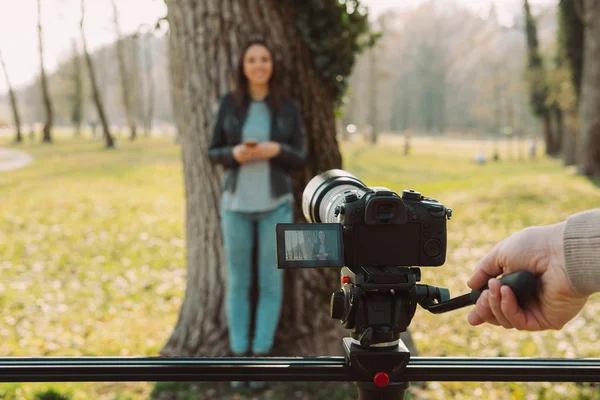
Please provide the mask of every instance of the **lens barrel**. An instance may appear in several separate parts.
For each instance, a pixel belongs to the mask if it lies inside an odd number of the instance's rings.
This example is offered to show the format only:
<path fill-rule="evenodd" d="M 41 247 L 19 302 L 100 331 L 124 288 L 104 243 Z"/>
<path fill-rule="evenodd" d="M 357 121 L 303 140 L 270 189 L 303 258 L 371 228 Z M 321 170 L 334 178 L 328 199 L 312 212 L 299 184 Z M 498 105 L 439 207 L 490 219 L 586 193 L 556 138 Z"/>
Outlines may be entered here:
<path fill-rule="evenodd" d="M 309 223 L 333 223 L 337 222 L 337 218 L 335 214 L 336 207 L 344 202 L 345 191 L 358 191 L 360 194 L 366 192 L 367 187 L 364 183 L 354 176 L 346 171 L 339 169 L 332 169 L 316 176 L 307 184 L 303 193 L 302 200 L 302 208 L 304 216 Z"/>

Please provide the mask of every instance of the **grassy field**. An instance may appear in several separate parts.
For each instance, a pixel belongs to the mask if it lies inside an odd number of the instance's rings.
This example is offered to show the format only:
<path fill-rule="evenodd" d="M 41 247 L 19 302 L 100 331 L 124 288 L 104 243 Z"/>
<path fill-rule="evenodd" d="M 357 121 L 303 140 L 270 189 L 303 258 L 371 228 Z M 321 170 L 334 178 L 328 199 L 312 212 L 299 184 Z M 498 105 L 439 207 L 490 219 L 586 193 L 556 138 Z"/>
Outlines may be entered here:
<path fill-rule="evenodd" d="M 107 151 L 97 142 L 60 138 L 54 146 L 28 143 L 20 147 L 36 158 L 27 168 L 0 174 L 0 356 L 71 356 L 156 355 L 174 327 L 185 287 L 184 240 L 183 234 L 184 194 L 179 147 L 166 138 L 130 142 L 122 140 L 119 150 Z M 444 139 L 416 139 L 411 156 L 403 156 L 401 142 L 388 136 L 375 147 L 353 142 L 343 144 L 344 167 L 372 186 L 386 186 L 397 191 L 410 188 L 434 197 L 455 211 L 448 227 L 448 262 L 441 268 L 423 268 L 422 282 L 449 288 L 454 295 L 466 293 L 465 282 L 477 262 L 498 241 L 525 226 L 558 222 L 574 212 L 600 206 L 600 187 L 553 160 L 511 161 L 477 165 L 471 161 L 475 151 L 490 144 Z M 594 295 L 582 313 L 560 331 L 537 333 L 516 332 L 490 326 L 473 328 L 466 323 L 467 309 L 435 316 L 419 308 L 410 328 L 423 356 L 495 356 L 600 357 L 600 321 L 600 296 Z M 476 397 L 492 399 L 548 399 L 563 398 L 600 399 L 600 389 L 569 384 L 430 383 L 425 390 L 415 390 L 418 399 L 468 399 Z M 35 393 L 53 388 L 73 399 L 148 399 L 153 383 L 75 383 L 71 384 L 0 384 L 0 399 L 34 399 Z M 312 385 L 299 384 L 290 389 L 279 388 L 268 392 L 263 398 L 283 399 L 291 392 L 295 398 L 317 398 Z M 220 393 L 221 385 L 212 390 L 202 390 L 191 398 L 207 398 L 209 391 L 216 398 L 241 398 Z M 0 139 L 0 146 L 11 146 L 8 139 Z M 337 394 L 335 399 L 347 398 L 347 391 Z"/>

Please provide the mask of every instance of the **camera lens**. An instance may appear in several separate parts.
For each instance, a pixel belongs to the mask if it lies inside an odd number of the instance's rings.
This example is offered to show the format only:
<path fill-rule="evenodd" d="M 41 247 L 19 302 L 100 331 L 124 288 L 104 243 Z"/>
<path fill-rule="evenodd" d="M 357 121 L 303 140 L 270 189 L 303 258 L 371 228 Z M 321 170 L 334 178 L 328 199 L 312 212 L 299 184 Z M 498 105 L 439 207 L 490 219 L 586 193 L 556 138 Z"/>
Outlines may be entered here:
<path fill-rule="evenodd" d="M 344 170 L 337 169 L 333 169 L 316 176 L 308 183 L 303 193 L 302 200 L 302 205 L 303 213 L 308 222 L 313 223 L 333 223 L 337 222 L 337 218 L 335 214 L 336 207 L 344 203 L 345 192 L 349 191 L 353 191 L 357 192 L 361 195 L 367 191 L 367 187 L 360 180 Z"/>

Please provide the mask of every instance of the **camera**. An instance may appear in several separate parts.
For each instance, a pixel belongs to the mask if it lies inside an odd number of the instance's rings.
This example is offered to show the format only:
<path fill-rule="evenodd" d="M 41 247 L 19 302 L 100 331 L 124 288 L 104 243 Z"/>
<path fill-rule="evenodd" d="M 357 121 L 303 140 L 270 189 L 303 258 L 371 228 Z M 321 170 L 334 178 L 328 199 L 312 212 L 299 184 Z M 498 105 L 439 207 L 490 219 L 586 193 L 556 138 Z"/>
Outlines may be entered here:
<path fill-rule="evenodd" d="M 343 170 L 335 169 L 313 177 L 303 192 L 302 205 L 304 216 L 310 224 L 280 224 L 276 226 L 278 268 L 371 267 L 424 266 L 440 266 L 444 264 L 446 255 L 446 221 L 452 217 L 452 210 L 435 200 L 424 196 L 413 190 L 404 190 L 401 196 L 389 189 L 382 187 L 368 187 L 356 177 Z"/>

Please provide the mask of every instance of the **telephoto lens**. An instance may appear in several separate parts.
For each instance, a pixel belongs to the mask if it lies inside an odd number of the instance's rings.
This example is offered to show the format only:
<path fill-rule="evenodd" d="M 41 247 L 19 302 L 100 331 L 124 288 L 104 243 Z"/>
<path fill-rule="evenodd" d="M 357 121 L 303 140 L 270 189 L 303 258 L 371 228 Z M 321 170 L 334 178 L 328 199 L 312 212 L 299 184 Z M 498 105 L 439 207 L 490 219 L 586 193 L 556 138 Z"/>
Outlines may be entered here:
<path fill-rule="evenodd" d="M 312 178 L 305 188 L 302 198 L 302 207 L 304 216 L 309 223 L 337 223 L 336 207 L 341 206 L 343 203 L 348 191 L 360 196 L 364 195 L 368 190 L 367 186 L 361 181 L 350 173 L 340 169 L 332 169 L 316 176 Z"/>

